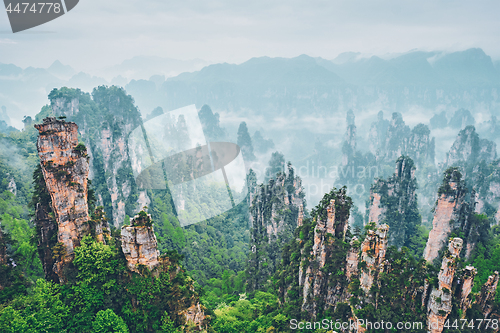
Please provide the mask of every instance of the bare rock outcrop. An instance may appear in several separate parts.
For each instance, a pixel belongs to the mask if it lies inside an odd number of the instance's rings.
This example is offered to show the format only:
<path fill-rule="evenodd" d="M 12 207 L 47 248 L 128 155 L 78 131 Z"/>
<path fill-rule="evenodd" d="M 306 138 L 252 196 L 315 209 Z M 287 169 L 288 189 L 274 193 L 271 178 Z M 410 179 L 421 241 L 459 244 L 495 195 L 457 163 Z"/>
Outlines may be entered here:
<path fill-rule="evenodd" d="M 358 237 L 354 236 L 351 241 L 350 243 L 350 247 L 346 258 L 346 269 L 345 273 L 348 280 L 350 281 L 352 277 L 357 275 L 358 273 L 359 257 L 359 246 L 356 245 L 359 243 Z"/>
<path fill-rule="evenodd" d="M 85 146 L 78 143 L 77 124 L 54 118 L 45 118 L 42 124 L 35 126 L 39 132 L 37 147 L 46 189 L 50 197 L 51 205 L 50 209 L 57 224 L 57 236 L 58 242 L 57 246 L 52 248 L 52 256 L 57 258 L 54 264 L 53 269 L 59 277 L 60 282 L 64 280 L 63 268 L 74 258 L 74 248 L 79 245 L 82 238 L 90 232 L 89 217 L 87 198 L 87 187 L 89 167 Z M 41 221 L 47 220 L 47 211 L 39 211 Z"/>
<path fill-rule="evenodd" d="M 427 316 L 428 326 L 431 333 L 439 333 L 443 331 L 445 321 L 452 309 L 452 286 L 456 270 L 458 258 L 463 245 L 463 240 L 459 238 L 454 238 L 449 240 L 448 250 L 443 258 L 440 271 L 438 275 L 438 286 L 432 288 L 427 307 Z"/>
<path fill-rule="evenodd" d="M 199 302 L 197 303 L 192 305 L 181 313 L 184 317 L 186 321 L 187 322 L 197 327 L 200 331 L 204 329 L 205 325 L 206 326 L 204 322 L 206 317 L 204 310 Z"/>
<path fill-rule="evenodd" d="M 384 268 L 384 263 L 388 242 L 388 236 L 389 226 L 385 224 L 380 226 L 375 230 L 368 230 L 366 237 L 361 246 L 361 257 L 360 261 L 362 266 L 360 277 L 360 285 L 366 294 L 368 295 L 375 279 L 379 272 L 382 272 Z"/>
<path fill-rule="evenodd" d="M 150 270 L 152 270 L 159 265 L 159 252 L 157 248 L 157 240 L 154 233 L 150 215 L 149 215 L 142 212 L 133 218 L 130 226 L 124 225 L 121 229 L 121 246 L 127 262 L 127 266 L 131 271 L 140 272 L 140 265 L 146 266 Z"/>
<path fill-rule="evenodd" d="M 399 248 L 403 246 L 408 246 L 411 237 L 415 234 L 418 227 L 421 223 L 421 219 L 418 210 L 417 197 L 416 193 L 417 183 L 415 175 L 416 168 L 412 159 L 406 156 L 400 156 L 396 162 L 395 173 L 386 180 L 380 178 L 375 181 L 370 190 L 370 197 L 368 211 L 368 222 L 373 222 L 377 225 L 384 224 L 388 224 L 390 228 L 388 237 L 389 245 L 393 245 Z"/>
<path fill-rule="evenodd" d="M 463 279 L 461 287 L 460 300 L 460 308 L 462 311 L 462 318 L 465 318 L 466 312 L 470 307 L 472 302 L 471 295 L 471 291 L 474 284 L 474 279 L 478 271 L 472 266 L 467 266 L 463 273 Z"/>
<path fill-rule="evenodd" d="M 460 131 L 450 150 L 446 155 L 445 166 L 455 166 L 467 164 L 475 164 L 484 159 L 488 164 L 489 163 L 496 159 L 496 145 L 494 142 L 484 139 L 480 139 L 476 131 L 474 126 L 470 125 Z"/>
<path fill-rule="evenodd" d="M 118 228 L 123 222 L 127 213 L 131 216 L 135 210 L 149 201 L 146 192 L 137 190 L 133 183 L 131 164 L 134 162 L 127 146 L 126 137 L 134 128 L 142 123 L 139 111 L 133 104 L 132 98 L 126 94 L 123 89 L 116 87 L 105 87 L 101 86 L 92 93 L 92 97 L 78 90 L 68 89 L 63 93 L 63 89 L 54 91 L 49 95 L 53 112 L 57 116 L 64 116 L 78 124 L 81 137 L 88 148 L 87 153 L 90 157 L 89 179 L 97 179 L 104 184 L 97 189 L 96 196 L 99 204 L 105 207 L 111 224 Z M 130 198 L 136 196 L 141 202 L 134 203 Z"/>
<path fill-rule="evenodd" d="M 336 283 L 330 283 L 331 275 L 339 272 L 333 272 L 329 269 L 325 269 L 327 265 L 332 265 L 332 256 L 338 249 L 339 244 L 345 240 L 348 224 L 350 204 L 346 201 L 345 192 L 340 192 L 335 199 L 330 199 L 329 203 L 316 217 L 316 226 L 314 230 L 314 235 L 309 264 L 304 267 L 301 263 L 299 274 L 300 279 L 299 284 L 302 288 L 303 299 L 302 310 L 310 313 L 315 317 L 321 304 L 329 304 L 335 306 L 337 303 L 346 301 L 350 295 L 340 281 Z M 348 267 L 347 259 L 349 258 L 349 265 L 354 265 L 357 259 L 355 253 L 350 253 L 343 260 L 340 267 L 335 267 L 341 270 L 344 274 L 356 274 L 356 268 L 351 267 L 349 273 L 347 273 Z"/>
<path fill-rule="evenodd" d="M 368 215 L 368 222 L 373 222 L 377 225 L 379 225 L 382 219 L 385 214 L 385 209 L 381 204 L 381 195 L 372 189 L 370 192 Z"/>
<path fill-rule="evenodd" d="M 281 260 L 281 247 L 287 242 L 292 239 L 294 230 L 303 223 L 304 215 L 304 194 L 301 179 L 294 176 L 294 170 L 289 163 L 287 173 L 278 174 L 275 178 L 270 178 L 269 183 L 257 186 L 254 179 L 249 190 L 252 201 L 249 210 L 249 217 L 251 229 L 250 234 L 250 252 L 247 268 L 249 289 L 257 289 L 263 286 L 276 269 Z"/>
<path fill-rule="evenodd" d="M 492 311 L 493 307 L 492 301 L 494 300 L 500 276 L 496 270 L 493 275 L 489 276 L 487 282 L 482 286 L 480 294 L 475 303 L 479 305 L 482 311 L 484 318 L 488 318 Z"/>
<path fill-rule="evenodd" d="M 427 261 L 431 262 L 438 257 L 440 251 L 445 245 L 448 238 L 453 230 L 465 226 L 468 218 L 470 206 L 467 201 L 466 195 L 467 191 L 459 170 L 455 168 L 451 168 L 446 171 L 443 182 L 438 192 L 439 196 L 434 210 L 433 227 L 429 234 L 429 237 L 424 252 L 424 257 Z"/>

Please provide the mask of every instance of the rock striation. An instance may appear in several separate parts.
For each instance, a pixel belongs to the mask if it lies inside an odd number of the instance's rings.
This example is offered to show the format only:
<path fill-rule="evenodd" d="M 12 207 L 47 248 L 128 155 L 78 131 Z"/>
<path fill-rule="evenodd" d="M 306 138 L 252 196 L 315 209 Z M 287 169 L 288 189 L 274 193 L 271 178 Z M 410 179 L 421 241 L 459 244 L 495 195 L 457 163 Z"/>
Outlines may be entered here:
<path fill-rule="evenodd" d="M 360 277 L 360 285 L 364 292 L 368 295 L 378 273 L 384 271 L 384 264 L 385 256 L 388 244 L 388 237 L 389 225 L 383 224 L 375 230 L 368 230 L 366 237 L 361 246 L 361 259 L 362 267 Z"/>
<path fill-rule="evenodd" d="M 472 300 L 471 295 L 472 288 L 474 284 L 474 279 L 478 271 L 472 266 L 466 266 L 463 272 L 463 279 L 461 288 L 460 299 L 460 308 L 462 311 L 462 318 L 465 318 L 466 312 L 470 308 Z"/>
<path fill-rule="evenodd" d="M 140 266 L 145 266 L 150 270 L 152 270 L 159 265 L 159 252 L 157 248 L 157 241 L 151 221 L 151 215 L 140 212 L 145 214 L 136 215 L 131 221 L 131 225 L 129 226 L 125 225 L 121 227 L 121 242 L 122 250 L 125 256 L 129 270 L 140 273 Z"/>
<path fill-rule="evenodd" d="M 402 156 L 396 160 L 395 174 L 385 180 L 381 178 L 377 179 L 370 189 L 370 198 L 368 204 L 368 222 L 373 222 L 377 225 L 386 224 L 390 227 L 389 232 L 389 245 L 393 245 L 399 248 L 403 246 L 408 246 L 411 237 L 415 234 L 418 227 L 421 223 L 421 218 L 418 209 L 417 195 L 416 193 L 417 183 L 415 175 L 415 166 L 412 159 L 406 156 Z"/>
<path fill-rule="evenodd" d="M 488 318 L 493 310 L 493 301 L 495 297 L 498 284 L 500 276 L 496 270 L 493 275 L 489 276 L 487 282 L 482 286 L 480 294 L 475 303 L 479 305 L 483 314 L 484 318 Z"/>
<path fill-rule="evenodd" d="M 466 129 L 461 130 L 449 151 L 446 155 L 445 165 L 446 167 L 453 166 L 457 166 L 472 165 L 482 160 L 490 163 L 496 159 L 496 145 L 494 142 L 484 139 L 480 139 L 474 126 L 470 125 L 465 128 Z"/>
<path fill-rule="evenodd" d="M 301 224 L 304 217 L 304 194 L 300 177 L 295 177 L 293 167 L 289 163 L 287 173 L 278 174 L 275 178 L 271 178 L 268 184 L 256 185 L 251 186 L 250 197 L 252 201 L 249 211 L 249 217 L 251 230 L 250 237 L 250 253 L 247 267 L 249 288 L 257 289 L 263 286 L 274 272 L 281 259 L 281 247 L 287 242 L 292 239 L 294 230 Z"/>
<path fill-rule="evenodd" d="M 47 192 L 50 196 L 51 212 L 57 225 L 57 246 L 52 248 L 52 257 L 57 258 L 52 269 L 58 276 L 60 281 L 64 280 L 63 268 L 74 258 L 74 248 L 79 245 L 82 238 L 91 232 L 90 226 L 88 222 L 90 220 L 87 193 L 89 166 L 85 146 L 78 143 L 78 129 L 77 124 L 49 117 L 44 119 L 43 123 L 35 126 L 39 133 L 37 141 L 37 147 L 42 172 Z M 48 207 L 40 208 L 37 215 L 41 224 L 47 229 L 42 232 L 50 236 L 52 227 L 48 225 Z M 109 232 L 108 226 L 99 226 L 99 230 Z M 42 237 L 41 241 L 46 243 L 46 238 Z"/>
<path fill-rule="evenodd" d="M 189 308 L 181 312 L 181 315 L 183 315 L 187 323 L 196 327 L 200 331 L 207 327 L 206 326 L 205 321 L 206 317 L 203 306 L 198 302 L 189 307 Z"/>
<path fill-rule="evenodd" d="M 328 314 L 345 314 L 352 319 L 375 320 L 382 312 L 403 310 L 413 312 L 420 321 L 427 324 L 430 333 L 441 333 L 448 318 L 452 323 L 455 319 L 470 318 L 470 309 L 480 308 L 485 318 L 492 315 L 495 294 L 499 279 L 498 272 L 491 276 L 479 295 L 472 292 L 477 271 L 473 266 L 461 266 L 460 254 L 467 242 L 460 238 L 446 238 L 447 244 L 440 259 L 438 273 L 423 260 L 417 261 L 408 254 L 409 249 L 405 248 L 399 250 L 389 247 L 390 227 L 386 224 L 376 225 L 373 221 L 365 227 L 365 232 L 353 237 L 346 226 L 352 204 L 351 199 L 345 195 L 345 189 L 331 191 L 311 213 L 312 218 L 305 219 L 303 225 L 298 227 L 297 236 L 283 251 L 283 264 L 275 275 L 278 280 L 280 301 L 291 303 L 312 318 L 317 318 Z M 358 332 L 368 328 L 360 326 Z M 475 297 L 477 306 L 472 305 Z M 456 191 L 457 187 L 449 187 Z"/>
<path fill-rule="evenodd" d="M 467 197 L 467 189 L 460 173 L 457 168 L 449 168 L 446 172 L 441 186 L 438 191 L 438 199 L 434 211 L 433 226 L 428 239 L 424 252 L 424 257 L 429 263 L 438 257 L 441 250 L 445 245 L 448 238 L 453 230 L 461 229 L 464 230 L 468 223 L 471 206 Z"/>
<path fill-rule="evenodd" d="M 372 124 L 369 134 L 369 148 L 371 153 L 376 156 L 377 162 L 382 162 L 391 163 L 402 155 L 406 155 L 412 158 L 419 167 L 428 164 L 434 164 L 435 156 L 435 139 L 430 137 L 430 131 L 427 125 L 419 124 L 412 129 L 406 125 L 400 113 L 394 112 L 390 120 L 386 120 L 382 111 L 379 111 L 377 121 Z"/>
<path fill-rule="evenodd" d="M 438 287 L 434 286 L 432 289 L 427 306 L 427 323 L 431 333 L 439 333 L 443 331 L 445 322 L 452 309 L 452 286 L 456 271 L 458 258 L 463 245 L 463 240 L 459 238 L 454 238 L 449 241 L 448 250 L 443 258 L 440 271 L 438 275 Z"/>
<path fill-rule="evenodd" d="M 142 124 L 140 113 L 134 105 L 133 100 L 122 88 L 101 86 L 95 89 L 91 97 L 77 89 L 55 90 L 49 95 L 53 112 L 57 116 L 65 116 L 69 120 L 78 124 L 79 132 L 83 141 L 88 148 L 87 153 L 90 158 L 89 178 L 104 185 L 97 188 L 96 195 L 99 205 L 104 206 L 112 224 L 118 228 L 124 221 L 126 215 L 132 216 L 139 208 L 149 204 L 150 200 L 145 191 L 141 191 L 136 187 L 131 166 L 135 159 L 130 155 L 127 144 L 127 134 L 136 127 Z"/>
<path fill-rule="evenodd" d="M 311 251 L 308 256 L 308 264 L 300 266 L 299 275 L 299 284 L 302 288 L 303 301 L 302 306 L 302 310 L 310 313 L 315 317 L 322 304 L 329 304 L 333 305 L 348 298 L 348 293 L 341 281 L 331 284 L 331 274 L 330 270 L 336 261 L 333 257 L 338 249 L 345 240 L 348 226 L 349 212 L 351 204 L 344 192 L 340 191 L 334 198 L 330 198 L 329 203 L 321 210 L 319 210 L 315 219 L 316 223 Z M 341 266 L 336 266 L 344 275 L 348 265 L 350 267 L 348 275 L 354 274 L 356 259 L 355 253 L 348 253 L 345 257 L 341 258 Z M 349 264 L 347 264 L 347 258 L 349 258 Z"/>

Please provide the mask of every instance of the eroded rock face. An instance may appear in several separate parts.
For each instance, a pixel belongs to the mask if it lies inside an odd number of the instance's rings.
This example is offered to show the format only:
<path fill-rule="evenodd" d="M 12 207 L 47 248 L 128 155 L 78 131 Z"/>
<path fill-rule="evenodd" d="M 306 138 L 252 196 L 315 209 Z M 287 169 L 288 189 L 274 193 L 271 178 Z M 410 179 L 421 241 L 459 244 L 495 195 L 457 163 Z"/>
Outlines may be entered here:
<path fill-rule="evenodd" d="M 77 124 L 54 118 L 45 118 L 42 124 L 34 126 L 39 132 L 37 143 L 37 148 L 46 189 L 50 197 L 50 212 L 48 207 L 37 207 L 37 220 L 41 228 L 41 236 L 39 240 L 39 249 L 51 250 L 42 256 L 48 260 L 44 264 L 45 275 L 50 277 L 50 256 L 58 258 L 51 269 L 59 276 L 60 282 L 64 281 L 63 268 L 74 258 L 74 248 L 79 245 L 82 238 L 90 233 L 89 216 L 87 198 L 87 187 L 89 168 L 86 149 L 83 145 L 78 145 L 78 129 Z M 49 248 L 49 236 L 57 230 L 58 247 L 56 254 L 54 248 Z M 109 234 L 108 224 L 96 226 L 98 236 L 105 232 Z M 50 218 L 49 213 L 54 214 L 54 220 Z"/>
<path fill-rule="evenodd" d="M 195 326 L 201 331 L 205 326 L 204 321 L 206 317 L 204 311 L 201 306 L 200 303 L 192 304 L 189 308 L 182 312 L 185 318 L 186 322 L 190 323 Z"/>
<path fill-rule="evenodd" d="M 481 307 L 484 318 L 488 318 L 491 313 L 493 309 L 493 301 L 495 297 L 496 292 L 500 276 L 496 270 L 493 275 L 489 276 L 487 282 L 482 286 L 480 296 L 476 299 L 476 303 Z"/>
<path fill-rule="evenodd" d="M 314 230 L 314 240 L 311 252 L 312 261 L 304 268 L 300 265 L 299 278 L 299 284 L 302 288 L 303 299 L 302 310 L 308 312 L 315 317 L 321 304 L 326 304 L 335 305 L 339 302 L 345 302 L 350 295 L 345 287 L 339 282 L 333 285 L 329 283 L 332 274 L 337 274 L 337 271 L 324 270 L 325 267 L 331 259 L 332 253 L 337 250 L 338 242 L 345 240 L 348 223 L 349 215 L 345 197 L 340 195 L 335 199 L 330 200 L 330 204 L 326 207 L 324 216 L 320 213 L 316 218 L 316 226 Z M 357 255 L 353 253 L 348 253 L 341 266 L 336 268 L 343 271 L 345 274 L 348 269 L 346 265 L 355 265 Z M 350 267 L 349 275 L 355 274 L 356 268 Z"/>
<path fill-rule="evenodd" d="M 355 235 L 351 240 L 350 244 L 350 248 L 347 255 L 346 262 L 346 276 L 350 281 L 352 276 L 354 276 L 358 274 L 359 255 L 359 247 L 356 247 L 356 243 L 358 243 L 358 239 Z"/>
<path fill-rule="evenodd" d="M 389 226 L 385 224 L 380 226 L 375 230 L 369 230 L 367 235 L 361 246 L 361 251 L 360 260 L 364 267 L 361 268 L 360 279 L 360 285 L 366 294 L 368 294 L 373 284 L 375 278 L 378 273 L 383 271 L 384 267 L 384 263 L 388 242 L 388 236 Z"/>
<path fill-rule="evenodd" d="M 489 163 L 496 159 L 496 145 L 494 142 L 484 139 L 480 139 L 476 131 L 474 126 L 471 125 L 460 131 L 457 138 L 453 144 L 450 150 L 447 154 L 445 164 L 447 166 L 467 164 L 473 164 L 483 160 Z"/>
<path fill-rule="evenodd" d="M 52 248 L 54 246 L 53 237 L 58 232 L 57 224 L 53 217 L 48 214 L 52 211 L 50 207 L 40 203 L 38 203 L 36 208 L 35 221 L 38 230 L 37 245 L 39 256 L 41 260 L 45 276 L 46 279 L 55 282 L 59 282 L 59 277 L 54 270 L 55 261 L 53 257 Z"/>
<path fill-rule="evenodd" d="M 380 154 L 381 151 L 385 148 L 385 144 L 387 132 L 387 130 L 390 124 L 388 120 L 384 119 L 383 111 L 379 111 L 376 122 L 372 123 L 369 134 L 369 149 L 372 154 L 376 156 Z"/>
<path fill-rule="evenodd" d="M 428 325 L 431 333 L 439 333 L 443 331 L 445 321 L 452 309 L 452 286 L 455 275 L 457 262 L 461 250 L 463 245 L 463 240 L 459 238 L 454 238 L 449 241 L 448 248 L 448 252 L 443 258 L 440 271 L 438 275 L 438 287 L 433 287 L 429 299 L 427 307 L 428 316 L 427 314 Z"/>
<path fill-rule="evenodd" d="M 276 269 L 281 259 L 281 247 L 287 242 L 292 239 L 294 230 L 302 224 L 304 216 L 304 195 L 300 177 L 294 177 L 293 167 L 289 165 L 287 174 L 281 174 L 274 178 L 269 180 L 269 184 L 257 186 L 254 182 L 249 191 L 252 201 L 249 211 L 249 217 L 251 229 L 250 252 L 247 268 L 249 275 L 249 288 L 257 289 L 263 286 Z"/>
<path fill-rule="evenodd" d="M 411 157 L 417 165 L 434 164 L 435 146 L 434 138 L 430 138 L 430 131 L 427 125 L 419 124 L 412 129 L 406 125 L 400 113 L 393 113 L 390 121 L 384 119 L 382 111 L 378 115 L 378 121 L 372 124 L 369 135 L 370 146 L 370 150 L 376 157 L 378 161 L 392 162 L 404 155 Z"/>
<path fill-rule="evenodd" d="M 424 252 L 424 257 L 427 261 L 431 262 L 438 257 L 439 251 L 444 247 L 449 236 L 454 229 L 462 228 L 467 222 L 470 208 L 466 196 L 467 191 L 458 169 L 453 170 L 449 169 L 448 173 L 445 177 L 439 191 L 441 193 L 438 198 L 434 213 L 433 223 L 433 227 L 429 234 L 429 237 Z"/>
<path fill-rule="evenodd" d="M 470 307 L 472 301 L 470 295 L 472 288 L 474 284 L 474 278 L 478 271 L 472 266 L 467 266 L 463 273 L 463 279 L 461 288 L 460 301 L 460 307 L 462 311 L 462 318 L 465 318 L 466 312 Z"/>
<path fill-rule="evenodd" d="M 381 195 L 378 193 L 371 190 L 370 193 L 370 199 L 369 211 L 369 215 L 368 222 L 373 222 L 377 225 L 379 225 L 381 220 L 381 216 L 382 218 L 385 213 L 385 209 L 381 206 Z"/>
<path fill-rule="evenodd" d="M 146 219 L 140 216 L 136 216 L 131 222 L 130 226 L 122 225 L 121 233 L 122 250 L 125 256 L 127 262 L 127 266 L 131 271 L 140 272 L 139 265 L 145 265 L 149 270 L 153 270 L 159 263 L 159 252 L 157 248 L 157 240 L 151 224 L 148 225 L 147 220 L 151 221 L 151 216 L 147 215 Z"/>
<path fill-rule="evenodd" d="M 126 95 L 124 91 L 114 87 L 106 88 L 101 87 L 92 93 L 92 98 L 75 90 L 75 97 L 58 97 L 51 100 L 51 106 L 56 116 L 64 116 L 78 124 L 81 137 L 88 148 L 87 154 L 90 158 L 89 178 L 105 184 L 98 189 L 96 195 L 98 200 L 98 204 L 106 207 L 106 212 L 111 224 L 118 228 L 123 222 L 127 213 L 131 216 L 139 207 L 143 207 L 149 200 L 145 191 L 141 191 L 134 187 L 131 166 L 134 162 L 133 157 L 129 156 L 129 151 L 126 140 L 128 133 L 142 123 L 140 114 L 134 105 L 131 97 Z M 132 196 L 139 197 L 138 203 L 134 203 L 130 198 Z"/>
<path fill-rule="evenodd" d="M 408 246 L 411 237 L 416 231 L 418 227 L 421 223 L 421 219 L 418 211 L 417 196 L 415 192 L 417 187 L 417 183 L 415 175 L 415 168 L 413 160 L 408 157 L 399 157 L 396 162 L 395 174 L 387 179 L 377 179 L 370 189 L 369 212 L 369 222 L 373 222 L 377 225 L 384 224 L 388 224 L 390 228 L 389 235 L 389 245 L 393 245 L 399 248 L 403 246 Z"/>
<path fill-rule="evenodd" d="M 64 245 L 64 250 L 61 257 L 61 261 L 56 263 L 56 271 L 61 278 L 61 264 L 70 262 L 74 256 L 74 248 L 80 244 L 80 240 L 89 232 L 89 225 L 85 222 L 89 221 L 87 198 L 87 180 L 89 169 L 88 162 L 84 150 L 77 150 L 78 141 L 77 134 L 77 125 L 53 118 L 45 118 L 42 125 L 35 125 L 39 133 L 37 147 L 46 186 L 51 198 L 52 208 L 58 227 L 58 241 Z"/>

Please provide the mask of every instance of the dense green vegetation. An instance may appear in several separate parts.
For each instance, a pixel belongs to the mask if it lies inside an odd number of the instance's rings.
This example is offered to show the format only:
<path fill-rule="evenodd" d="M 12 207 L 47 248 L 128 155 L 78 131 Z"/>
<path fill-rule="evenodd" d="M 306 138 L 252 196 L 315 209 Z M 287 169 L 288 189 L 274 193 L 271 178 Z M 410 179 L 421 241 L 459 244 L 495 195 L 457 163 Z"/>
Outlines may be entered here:
<path fill-rule="evenodd" d="M 187 326 L 180 312 L 190 306 L 193 299 L 200 299 L 206 316 L 207 332 L 289 332 L 291 319 L 307 321 L 336 320 L 346 321 L 354 317 L 370 321 L 425 322 L 427 309 L 421 302 L 424 284 L 435 286 L 440 263 L 428 264 L 420 258 L 429 232 L 421 223 L 417 201 L 404 199 L 401 193 L 389 197 L 387 182 L 393 181 L 393 160 L 377 162 L 373 153 L 362 154 L 347 143 L 342 147 L 350 168 L 377 166 L 389 178 L 376 184 L 383 195 L 380 203 L 389 210 L 385 221 L 393 229 L 405 229 L 404 236 L 387 249 L 383 271 L 374 277 L 373 286 L 367 294 L 362 290 L 359 274 L 350 279 L 346 275 L 346 257 L 351 249 L 360 250 L 360 245 L 375 226 L 364 226 L 363 215 L 350 197 L 345 187 L 330 191 L 310 213 L 304 212 L 303 224 L 295 229 L 299 209 L 291 204 L 284 204 L 298 189 L 291 164 L 286 170 L 285 157 L 277 151 L 272 155 L 263 185 L 257 184 L 255 174 L 251 171 L 248 176 L 249 193 L 260 195 L 259 203 L 245 200 L 228 211 L 202 222 L 182 227 L 169 190 L 141 190 L 135 185 L 129 155 L 113 149 L 105 153 L 100 145 L 105 141 L 118 148 L 130 130 L 142 123 L 139 112 L 123 89 L 115 87 L 98 87 L 90 95 L 74 89 L 63 88 L 52 91 L 49 97 L 57 115 L 65 117 L 56 104 L 78 98 L 79 114 L 67 116 L 67 121 L 76 121 L 80 128 L 80 138 L 92 161 L 93 178 L 89 199 L 92 223 L 107 219 L 116 225 L 128 224 L 139 209 L 138 198 L 142 194 L 148 197 L 148 212 L 153 218 L 143 224 L 154 227 L 162 260 L 157 275 L 141 268 L 140 274 L 128 271 L 121 248 L 119 231 L 112 226 L 111 238 L 105 244 L 97 241 L 91 233 L 76 247 L 68 282 L 60 284 L 45 276 L 37 249 L 39 231 L 33 224 L 36 203 L 50 203 L 44 183 L 35 146 L 37 131 L 32 127 L 6 135 L 0 134 L 0 257 L 4 255 L 9 260 L 0 265 L 0 332 L 189 332 L 197 329 Z M 478 271 L 473 290 L 474 299 L 490 275 L 500 270 L 500 227 L 494 224 L 495 206 L 485 203 L 485 214 L 475 214 L 467 207 L 467 226 L 455 225 L 450 237 L 461 237 L 476 245 L 469 259 L 460 259 L 457 265 L 458 279 L 465 265 L 473 265 Z M 460 190 L 472 194 L 471 182 L 483 198 L 487 195 L 490 185 L 498 179 L 498 169 L 493 162 L 484 161 L 467 170 L 476 174 L 464 181 L 459 168 L 447 169 L 441 188 L 431 183 L 435 170 L 421 159 L 414 179 L 408 176 L 415 170 L 412 161 L 398 187 L 414 193 L 419 177 L 427 177 L 425 193 L 435 188 L 434 194 L 458 195 L 447 183 L 458 182 Z M 312 253 L 318 221 L 326 220 L 328 204 L 335 199 L 335 235 L 325 234 L 326 253 L 324 266 L 320 269 Z M 260 153 L 272 148 L 272 142 L 265 140 L 260 133 L 250 137 L 246 124 L 242 123 L 238 132 L 238 142 L 249 159 Z M 220 127 L 218 115 L 205 105 L 199 113 L 208 140 L 222 139 L 228 134 Z M 320 296 L 304 299 L 303 283 L 299 284 L 300 271 L 308 269 L 326 277 L 319 284 Z M 266 220 L 284 221 L 284 232 L 273 239 L 263 225 L 249 225 L 249 214 L 258 207 Z M 400 121 L 401 132 L 418 137 L 429 135 L 427 127 L 418 125 L 410 133 Z M 114 192 L 125 205 L 125 217 L 119 214 L 111 199 Z M 39 124 L 44 117 L 53 115 L 52 108 L 46 105 L 33 121 Z M 455 298 L 449 319 L 459 319 L 463 315 Z M 325 299 L 329 290 L 335 290 L 333 297 L 350 296 L 333 305 Z M 482 318 L 481 308 L 475 305 L 465 314 L 468 318 Z M 393 135 L 385 152 L 397 150 L 399 144 Z M 344 235 L 340 230 L 350 216 L 353 223 Z M 340 180 L 356 182 L 358 175 L 353 173 Z M 51 237 L 50 246 L 57 256 L 57 240 Z M 500 294 L 492 305 L 494 311 L 500 310 Z M 371 185 L 370 177 L 362 177 L 361 184 Z M 164 112 L 158 108 L 150 116 L 159 116 Z M 364 270 L 367 263 L 360 261 L 357 269 Z M 305 332 L 327 332 L 322 329 L 306 329 Z M 313 308 L 317 309 L 315 319 L 311 314 Z M 379 127 L 389 126 L 382 120 Z M 325 148 L 318 144 L 317 151 Z"/>

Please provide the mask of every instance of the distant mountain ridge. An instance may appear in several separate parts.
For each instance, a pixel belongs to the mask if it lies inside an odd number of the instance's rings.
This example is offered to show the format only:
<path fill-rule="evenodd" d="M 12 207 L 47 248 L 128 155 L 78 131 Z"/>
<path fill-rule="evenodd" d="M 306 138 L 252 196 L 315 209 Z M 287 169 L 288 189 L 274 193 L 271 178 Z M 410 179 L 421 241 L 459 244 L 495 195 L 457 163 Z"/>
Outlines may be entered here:
<path fill-rule="evenodd" d="M 378 107 L 402 112 L 414 105 L 432 109 L 442 104 L 454 108 L 474 108 L 481 103 L 489 107 L 499 106 L 491 89 L 500 87 L 500 71 L 495 66 L 491 58 L 480 49 L 470 49 L 464 51 L 449 53 L 415 51 L 386 60 L 379 57 L 362 58 L 356 53 L 349 53 L 334 61 L 302 55 L 294 58 L 271 58 L 267 57 L 253 58 L 241 64 L 213 64 L 193 73 L 184 73 L 166 80 L 158 91 L 163 100 L 162 108 L 171 109 L 190 103 L 203 104 L 208 103 L 217 109 L 237 110 L 241 108 L 253 110 L 258 113 L 279 114 L 293 110 L 323 114 L 327 112 L 345 111 L 350 108 Z"/>
<path fill-rule="evenodd" d="M 241 64 L 222 63 L 205 66 L 207 62 L 197 59 L 185 61 L 159 57 L 140 56 L 124 61 L 120 64 L 103 69 L 97 76 L 92 76 L 56 61 L 47 69 L 29 67 L 24 69 L 11 64 L 0 64 L 0 105 L 6 105 L 15 126 L 21 128 L 20 119 L 38 109 L 46 102 L 46 96 L 52 89 L 67 86 L 88 90 L 99 84 L 118 84 L 124 86 L 134 97 L 143 114 L 147 114 L 160 105 L 166 111 L 194 103 L 199 107 L 208 103 L 216 110 L 238 111 L 244 110 L 263 115 L 342 114 L 349 109 L 384 109 L 403 113 L 414 106 L 432 109 L 445 106 L 446 110 L 464 108 L 473 111 L 478 107 L 495 111 L 500 105 L 494 92 L 500 85 L 500 62 L 492 60 L 483 50 L 475 48 L 453 53 L 413 51 L 386 59 L 376 56 L 366 58 L 358 53 L 350 52 L 342 54 L 334 60 L 329 60 L 302 55 L 294 58 L 275 58 L 265 57 L 253 58 Z M 107 81 L 101 76 L 114 78 Z M 25 99 L 26 94 L 30 95 L 30 100 Z"/>

